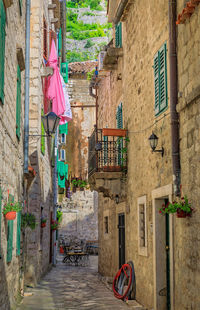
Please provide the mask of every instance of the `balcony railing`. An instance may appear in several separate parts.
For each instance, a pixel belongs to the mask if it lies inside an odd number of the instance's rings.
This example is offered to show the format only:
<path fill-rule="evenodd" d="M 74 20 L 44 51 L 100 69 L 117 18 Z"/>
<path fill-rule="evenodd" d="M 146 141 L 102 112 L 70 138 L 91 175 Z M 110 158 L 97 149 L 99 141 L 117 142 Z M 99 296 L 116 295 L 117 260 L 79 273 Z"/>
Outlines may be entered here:
<path fill-rule="evenodd" d="M 95 129 L 92 134 L 89 138 L 89 142 L 88 146 L 89 150 L 88 154 L 88 175 L 90 176 L 96 172 L 117 172 L 126 171 L 127 165 L 127 145 L 126 130 L 120 129 L 110 129 L 107 128 L 103 129 Z"/>

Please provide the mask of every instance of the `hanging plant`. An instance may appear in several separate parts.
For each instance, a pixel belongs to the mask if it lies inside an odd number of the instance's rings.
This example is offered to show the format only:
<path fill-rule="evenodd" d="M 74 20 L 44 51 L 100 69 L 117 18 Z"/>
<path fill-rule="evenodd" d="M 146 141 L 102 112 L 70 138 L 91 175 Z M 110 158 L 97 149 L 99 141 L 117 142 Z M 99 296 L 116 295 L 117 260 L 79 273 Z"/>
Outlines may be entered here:
<path fill-rule="evenodd" d="M 59 224 L 63 221 L 62 220 L 63 212 L 59 210 L 57 210 L 57 215 L 56 213 L 57 221 Z"/>
<path fill-rule="evenodd" d="M 59 226 L 58 221 L 52 220 L 51 225 L 51 230 L 57 230 L 58 228 L 58 224 Z"/>
<path fill-rule="evenodd" d="M 22 206 L 20 202 L 10 202 L 10 201 L 5 204 L 3 209 L 3 213 L 7 220 L 14 220 L 16 217 L 16 212 L 20 212 L 22 210 Z"/>
<path fill-rule="evenodd" d="M 37 225 L 36 220 L 36 218 L 34 214 L 30 213 L 24 213 L 26 214 L 22 214 L 22 218 L 21 225 L 23 229 L 24 227 L 24 229 L 28 227 L 29 227 L 33 230 L 35 229 Z"/>
<path fill-rule="evenodd" d="M 41 228 L 47 227 L 46 226 L 47 219 L 43 217 L 41 219 Z"/>
<path fill-rule="evenodd" d="M 165 205 L 166 204 L 163 204 L 159 211 L 159 213 L 164 214 L 172 214 L 176 213 L 179 218 L 191 217 L 194 210 L 191 206 L 191 204 L 188 200 L 187 196 L 186 195 L 183 197 L 181 197 L 181 199 L 177 201 L 173 201 L 171 204 L 170 202 Z"/>

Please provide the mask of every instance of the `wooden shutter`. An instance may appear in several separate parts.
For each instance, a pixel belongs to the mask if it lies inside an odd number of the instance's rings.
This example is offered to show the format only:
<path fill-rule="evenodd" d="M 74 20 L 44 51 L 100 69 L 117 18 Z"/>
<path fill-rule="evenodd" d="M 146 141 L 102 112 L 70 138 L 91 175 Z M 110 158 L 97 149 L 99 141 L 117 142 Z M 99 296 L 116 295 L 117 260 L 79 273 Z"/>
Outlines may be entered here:
<path fill-rule="evenodd" d="M 62 47 L 62 31 L 60 27 L 58 38 L 58 53 L 59 57 L 61 57 Z"/>
<path fill-rule="evenodd" d="M 115 45 L 117 48 L 121 48 L 122 46 L 122 24 L 121 22 L 115 26 Z"/>
<path fill-rule="evenodd" d="M 68 84 L 68 64 L 66 61 L 65 63 L 61 63 L 61 74 L 66 84 L 67 82 Z"/>
<path fill-rule="evenodd" d="M 154 58 L 154 77 L 155 97 L 155 115 L 157 115 L 161 112 L 166 109 L 168 105 L 167 88 L 167 73 L 166 48 L 166 42 L 162 47 L 157 53 Z"/>
<path fill-rule="evenodd" d="M 21 237 L 21 212 L 18 212 L 17 215 L 17 233 L 16 248 L 16 255 L 19 256 L 20 254 Z"/>
<path fill-rule="evenodd" d="M 123 114 L 122 107 L 122 103 L 118 106 L 116 115 L 117 125 L 117 129 L 122 129 L 123 127 Z"/>
<path fill-rule="evenodd" d="M 51 50 L 51 44 L 53 38 L 55 42 L 56 47 L 57 45 L 57 36 L 55 32 L 51 30 L 49 33 L 49 37 L 50 41 L 49 39 L 50 48 Z"/>
<path fill-rule="evenodd" d="M 17 89 L 16 106 L 16 134 L 18 138 L 19 140 L 20 138 L 20 131 L 21 123 L 20 125 L 21 115 L 21 73 L 19 65 L 17 65 Z"/>
<path fill-rule="evenodd" d="M 4 71 L 5 53 L 5 30 L 6 16 L 3 0 L 0 0 L 0 100 L 3 104 L 4 102 Z"/>
<path fill-rule="evenodd" d="M 20 15 L 22 16 L 22 0 L 18 0 L 19 2 Z"/>
<path fill-rule="evenodd" d="M 11 220 L 7 221 L 8 225 L 7 230 L 8 228 L 7 233 L 7 262 L 11 262 L 12 258 L 13 242 L 13 228 L 14 220 Z"/>
<path fill-rule="evenodd" d="M 1 239 L 1 225 L 2 211 L 2 191 L 0 187 L 0 259 L 1 257 L 1 246 L 2 248 Z"/>
<path fill-rule="evenodd" d="M 42 134 L 41 139 L 41 152 L 44 156 L 45 154 L 45 135 L 44 137 L 45 133 L 44 126 L 42 120 L 41 122 L 41 136 Z M 44 115 L 44 112 L 42 108 L 41 116 L 42 115 Z"/>
<path fill-rule="evenodd" d="M 43 56 L 45 59 L 46 61 L 48 57 L 48 52 L 47 37 L 47 24 L 44 18 L 43 21 Z"/>

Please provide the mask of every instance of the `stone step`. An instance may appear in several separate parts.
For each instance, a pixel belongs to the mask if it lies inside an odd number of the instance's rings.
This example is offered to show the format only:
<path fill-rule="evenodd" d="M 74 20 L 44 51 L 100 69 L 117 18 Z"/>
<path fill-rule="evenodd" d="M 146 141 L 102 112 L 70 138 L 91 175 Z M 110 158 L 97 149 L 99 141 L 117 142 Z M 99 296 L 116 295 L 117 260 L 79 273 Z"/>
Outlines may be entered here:
<path fill-rule="evenodd" d="M 145 308 L 141 305 L 135 300 L 129 300 L 125 303 L 129 306 L 130 309 L 139 310 L 148 310 Z"/>

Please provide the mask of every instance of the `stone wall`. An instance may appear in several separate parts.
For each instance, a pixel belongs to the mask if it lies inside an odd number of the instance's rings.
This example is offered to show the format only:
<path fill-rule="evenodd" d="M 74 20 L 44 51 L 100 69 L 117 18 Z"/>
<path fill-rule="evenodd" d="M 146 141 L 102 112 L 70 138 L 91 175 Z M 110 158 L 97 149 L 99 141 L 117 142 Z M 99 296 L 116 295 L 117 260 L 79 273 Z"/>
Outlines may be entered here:
<path fill-rule="evenodd" d="M 180 116 L 180 147 L 181 169 L 181 182 L 183 195 L 187 195 L 193 207 L 196 211 L 192 218 L 180 221 L 177 219 L 175 225 L 175 236 L 176 234 L 175 246 L 177 249 L 175 256 L 175 277 L 176 281 L 175 302 L 175 309 L 200 309 L 200 299 L 198 289 L 200 286 L 200 271 L 199 262 L 200 254 L 199 231 L 200 219 L 199 204 L 200 194 L 199 190 L 200 182 L 200 168 L 199 155 L 200 145 L 199 141 L 200 97 L 200 84 L 199 79 L 200 69 L 199 56 L 200 52 L 199 39 L 199 35 L 200 5 L 195 10 L 190 19 L 187 19 L 184 25 L 178 25 L 177 29 L 178 37 L 177 45 L 178 55 L 178 76 L 179 94 L 177 110 Z M 185 2 L 183 1 L 178 1 L 178 13 L 182 12 Z M 180 285 L 177 283 L 183 283 Z"/>
<path fill-rule="evenodd" d="M 16 107 L 17 85 L 17 67 L 18 63 L 17 58 L 17 47 L 22 48 L 24 57 L 25 57 L 25 4 L 22 8 L 22 17 L 20 13 L 18 1 L 14 1 L 13 5 L 6 9 L 6 22 L 5 31 L 6 35 L 5 40 L 5 56 L 4 79 L 4 104 L 0 103 L 0 186 L 2 193 L 2 209 L 8 198 L 8 189 L 10 194 L 14 196 L 15 201 L 23 201 L 23 141 L 24 107 L 24 88 L 25 74 L 23 70 L 21 73 L 21 125 L 20 132 L 21 136 L 19 141 L 16 135 Z M 10 309 L 15 303 L 15 298 L 18 297 L 19 292 L 20 274 L 20 257 L 16 255 L 17 220 L 14 221 L 13 244 L 12 259 L 11 263 L 7 263 L 7 235 L 8 233 L 7 222 L 1 213 L 0 220 L 1 220 L 0 227 L 1 231 L 0 244 L 0 302 L 0 309 L 5 310 Z"/>
<path fill-rule="evenodd" d="M 62 205 L 63 219 L 61 224 L 61 228 L 59 230 L 59 235 L 66 240 L 73 240 L 75 239 L 88 241 L 89 240 L 94 241 L 98 241 L 98 218 L 97 214 L 98 202 L 98 193 L 94 191 L 92 192 L 89 190 L 85 190 L 83 191 L 78 191 L 74 193 L 71 199 L 67 199 L 67 198 L 62 201 Z"/>
<path fill-rule="evenodd" d="M 34 231 L 28 230 L 27 228 L 27 237 L 26 241 L 27 251 L 27 257 L 28 263 L 25 268 L 25 283 L 29 285 L 35 285 L 40 278 L 47 270 L 51 261 L 51 257 L 50 249 L 51 245 L 50 240 L 50 231 L 51 213 L 53 209 L 52 177 L 51 160 L 51 154 L 50 150 L 51 146 L 51 138 L 45 138 L 45 154 L 41 154 L 41 137 L 29 137 L 29 157 L 30 163 L 37 173 L 32 185 L 28 193 L 28 202 L 27 207 L 28 211 L 33 213 L 36 217 L 38 225 Z M 29 126 L 31 135 L 41 135 L 41 114 L 43 106 L 43 94 L 41 72 L 43 64 L 43 18 L 45 18 L 47 26 L 47 36 L 48 56 L 50 51 L 49 42 L 49 32 L 52 26 L 50 21 L 53 16 L 53 11 L 48 9 L 49 0 L 42 1 L 37 0 L 31 3 L 31 29 L 30 52 L 30 105 Z M 41 216 L 47 217 L 47 223 L 45 228 L 41 228 L 40 224 Z"/>

